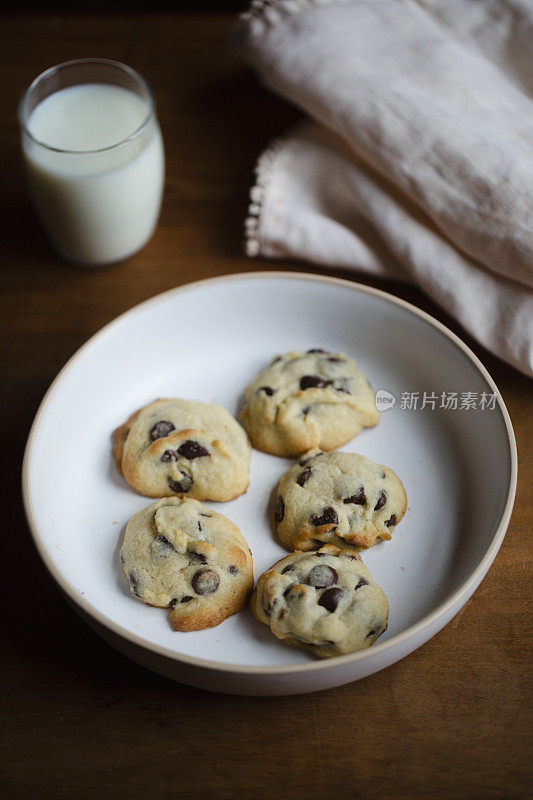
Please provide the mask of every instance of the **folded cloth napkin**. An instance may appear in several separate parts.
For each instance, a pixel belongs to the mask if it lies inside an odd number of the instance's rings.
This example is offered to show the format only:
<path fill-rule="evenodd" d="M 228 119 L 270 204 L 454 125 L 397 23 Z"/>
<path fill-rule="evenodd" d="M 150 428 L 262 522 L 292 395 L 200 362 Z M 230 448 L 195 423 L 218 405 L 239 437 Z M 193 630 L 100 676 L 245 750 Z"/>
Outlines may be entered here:
<path fill-rule="evenodd" d="M 315 121 L 304 122 L 273 143 L 259 159 L 247 223 L 247 252 L 253 256 L 301 258 L 327 266 L 351 268 L 414 282 L 461 323 L 484 346 L 529 375 L 533 375 L 533 5 L 531 0 L 269 0 L 255 0 L 240 21 L 235 34 L 240 51 L 268 86 L 307 112 Z"/>

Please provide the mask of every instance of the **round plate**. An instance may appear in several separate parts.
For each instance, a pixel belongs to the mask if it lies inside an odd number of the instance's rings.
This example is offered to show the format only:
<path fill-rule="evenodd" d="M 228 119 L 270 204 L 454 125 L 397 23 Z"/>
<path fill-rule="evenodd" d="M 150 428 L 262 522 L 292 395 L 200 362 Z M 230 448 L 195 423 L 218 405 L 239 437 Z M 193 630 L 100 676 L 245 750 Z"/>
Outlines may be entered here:
<path fill-rule="evenodd" d="M 510 419 L 496 387 L 481 363 L 453 333 L 418 309 L 381 291 L 346 281 L 306 274 L 260 272 L 198 282 L 165 293 L 140 304 L 102 329 L 73 356 L 52 384 L 39 409 L 28 440 L 22 473 L 25 509 L 39 554 L 55 580 L 83 617 L 111 643 L 142 664 L 177 680 L 211 690 L 248 694 L 279 694 L 315 691 L 353 681 L 384 668 L 421 645 L 447 623 L 476 589 L 501 545 L 511 513 L 516 483 L 516 451 Z M 344 447 L 391 467 L 405 484 L 409 509 L 390 540 L 367 550 L 362 557 L 390 601 L 389 629 L 374 646 L 356 654 L 318 661 L 305 652 L 283 645 L 245 609 L 213 629 L 191 633 L 176 633 L 170 628 L 167 610 L 150 608 L 131 596 L 117 556 L 127 520 L 151 501 L 135 493 L 117 473 L 111 455 L 111 432 L 135 410 L 158 397 L 182 397 L 218 403 L 237 415 L 245 387 L 276 353 L 317 347 L 353 355 L 382 399 L 382 420 Z M 226 504 L 209 504 L 236 522 L 252 548 L 256 578 L 286 553 L 270 529 L 268 509 L 271 491 L 292 462 L 253 450 L 248 494 Z"/>

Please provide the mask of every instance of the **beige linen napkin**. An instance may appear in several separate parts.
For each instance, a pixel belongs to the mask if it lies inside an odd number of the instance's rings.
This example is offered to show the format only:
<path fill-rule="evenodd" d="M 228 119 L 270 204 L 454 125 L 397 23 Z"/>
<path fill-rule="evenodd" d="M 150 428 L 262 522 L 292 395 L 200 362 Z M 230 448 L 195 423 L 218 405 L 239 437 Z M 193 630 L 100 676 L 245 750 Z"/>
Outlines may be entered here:
<path fill-rule="evenodd" d="M 527 0 L 287 0 L 253 3 L 236 32 L 242 52 L 267 85 L 305 110 L 316 121 L 303 123 L 272 144 L 259 160 L 247 226 L 248 254 L 272 257 L 293 256 L 329 266 L 359 269 L 416 282 L 486 347 L 526 373 L 533 374 L 533 53 L 533 2 Z"/>

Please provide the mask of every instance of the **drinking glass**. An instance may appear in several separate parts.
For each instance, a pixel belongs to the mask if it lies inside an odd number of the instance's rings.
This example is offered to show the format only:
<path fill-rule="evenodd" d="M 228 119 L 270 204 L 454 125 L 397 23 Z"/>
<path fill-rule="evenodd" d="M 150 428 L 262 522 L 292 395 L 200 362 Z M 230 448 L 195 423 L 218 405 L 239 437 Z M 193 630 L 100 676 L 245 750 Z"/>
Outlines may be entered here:
<path fill-rule="evenodd" d="M 143 76 L 124 64 L 104 59 L 83 59 L 64 63 L 49 69 L 37 77 L 22 96 L 19 106 L 22 149 L 29 191 L 38 215 L 57 253 L 66 260 L 80 266 L 97 267 L 124 259 L 141 249 L 151 237 L 159 216 L 164 180 L 164 150 L 151 91 Z"/>

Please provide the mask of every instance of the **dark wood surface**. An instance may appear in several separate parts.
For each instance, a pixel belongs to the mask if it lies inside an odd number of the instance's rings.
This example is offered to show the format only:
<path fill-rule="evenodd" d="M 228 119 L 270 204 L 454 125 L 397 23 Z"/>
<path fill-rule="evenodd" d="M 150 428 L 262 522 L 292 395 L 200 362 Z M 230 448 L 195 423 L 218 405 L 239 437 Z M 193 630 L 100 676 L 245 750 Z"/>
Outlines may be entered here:
<path fill-rule="evenodd" d="M 10 798 L 69 800 L 89 798 L 277 798 L 452 798 L 468 800 L 513 800 L 527 797 L 531 769 L 531 696 L 527 689 L 531 619 L 531 572 L 527 548 L 532 510 L 531 382 L 467 339 L 500 386 L 516 432 L 521 464 L 517 500 L 509 531 L 493 567 L 467 606 L 445 629 L 416 652 L 386 670 L 357 683 L 314 695 L 278 698 L 248 698 L 217 695 L 170 682 L 143 669 L 114 651 L 87 628 L 59 595 L 33 550 L 20 501 L 20 465 L 26 436 L 43 393 L 64 362 L 93 333 L 125 309 L 161 291 L 195 279 L 262 268 L 309 269 L 307 265 L 253 261 L 242 255 L 241 234 L 254 158 L 265 144 L 299 116 L 297 112 L 263 90 L 227 49 L 226 38 L 231 16 L 30 16 L 0 18 L 3 66 L 0 87 L 2 304 L 0 345 L 3 392 L 2 421 L 5 479 L 2 583 L 4 590 L 1 771 L 3 792 Z M 68 59 L 96 55 L 125 61 L 147 75 L 156 95 L 168 158 L 165 200 L 160 225 L 151 243 L 133 259 L 108 269 L 88 273 L 63 264 L 54 256 L 36 223 L 22 183 L 15 107 L 22 90 L 42 69 Z M 392 283 L 378 285 L 421 306 L 463 336 L 460 329 L 416 289 Z"/>

